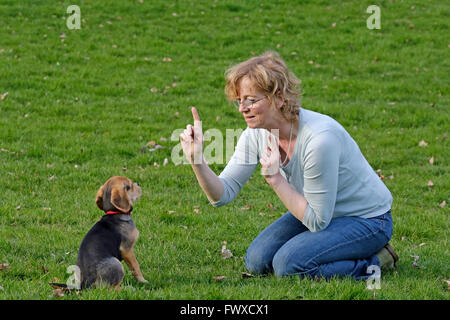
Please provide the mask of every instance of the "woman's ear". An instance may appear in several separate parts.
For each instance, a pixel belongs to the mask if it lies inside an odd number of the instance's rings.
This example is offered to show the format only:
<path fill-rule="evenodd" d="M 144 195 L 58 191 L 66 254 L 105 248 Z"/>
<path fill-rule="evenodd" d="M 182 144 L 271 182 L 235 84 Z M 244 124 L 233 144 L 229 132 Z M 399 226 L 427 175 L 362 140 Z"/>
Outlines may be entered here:
<path fill-rule="evenodd" d="M 276 105 L 278 109 L 280 109 L 285 105 L 285 101 L 284 96 L 281 91 L 282 90 L 278 90 L 276 94 Z"/>
<path fill-rule="evenodd" d="M 117 209 L 125 213 L 129 212 L 131 208 L 131 203 L 128 195 L 125 189 L 126 188 L 113 187 L 112 191 L 111 192 L 111 204 Z"/>
<path fill-rule="evenodd" d="M 96 204 L 99 208 L 100 210 L 104 210 L 103 207 L 104 209 L 103 202 L 103 186 L 101 186 L 97 193 L 96 198 Z"/>

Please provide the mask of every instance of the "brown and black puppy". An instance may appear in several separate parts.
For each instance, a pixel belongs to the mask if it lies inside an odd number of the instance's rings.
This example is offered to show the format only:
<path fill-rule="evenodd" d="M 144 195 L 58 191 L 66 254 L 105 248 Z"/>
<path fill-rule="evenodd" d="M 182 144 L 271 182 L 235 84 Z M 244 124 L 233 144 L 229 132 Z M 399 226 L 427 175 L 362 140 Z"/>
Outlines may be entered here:
<path fill-rule="evenodd" d="M 76 265 L 80 268 L 81 288 L 88 288 L 93 285 L 107 285 L 112 287 L 119 288 L 124 276 L 124 270 L 121 260 L 125 260 L 132 273 L 138 282 L 146 283 L 134 254 L 133 247 L 137 240 L 139 233 L 131 217 L 131 212 L 134 204 L 141 195 L 142 191 L 138 184 L 123 176 L 116 176 L 109 179 L 99 190 L 96 197 L 96 205 L 106 213 L 92 228 L 86 235 L 82 241 L 77 258 Z"/>

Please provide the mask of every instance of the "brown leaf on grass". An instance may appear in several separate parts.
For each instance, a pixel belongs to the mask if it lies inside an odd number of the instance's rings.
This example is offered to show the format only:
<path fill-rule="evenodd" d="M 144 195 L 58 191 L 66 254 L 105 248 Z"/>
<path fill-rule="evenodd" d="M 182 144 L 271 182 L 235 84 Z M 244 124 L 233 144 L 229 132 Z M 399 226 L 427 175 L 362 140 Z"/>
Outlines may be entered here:
<path fill-rule="evenodd" d="M 418 245 L 414 244 L 414 247 L 421 247 L 427 244 L 425 243 L 421 243 Z"/>
<path fill-rule="evenodd" d="M 221 275 L 213 277 L 213 279 L 216 283 L 217 282 L 221 281 L 227 278 L 226 276 Z"/>
<path fill-rule="evenodd" d="M 383 180 L 385 179 L 384 175 L 382 175 L 382 171 L 383 170 L 379 169 L 377 170 L 376 171 L 376 172 L 382 181 Z"/>
<path fill-rule="evenodd" d="M 442 203 L 441 202 L 439 206 L 442 208 L 446 207 L 446 202 L 445 199 Z"/>
<path fill-rule="evenodd" d="M 9 264 L 7 263 L 0 263 L 0 272 L 1 270 L 5 270 L 9 269 Z"/>
<path fill-rule="evenodd" d="M 424 147 L 428 146 L 428 143 L 423 140 L 422 139 L 419 143 L 419 147 Z"/>
<path fill-rule="evenodd" d="M 240 210 L 247 210 L 251 209 L 251 206 L 249 204 L 245 204 L 244 207 L 241 207 Z"/>
<path fill-rule="evenodd" d="M 0 95 L 1 100 L 4 100 L 9 93 L 7 92 L 3 93 L 5 94 Z"/>
<path fill-rule="evenodd" d="M 223 241 L 222 244 L 221 254 L 223 259 L 228 259 L 233 257 L 233 255 L 231 251 L 232 250 L 227 249 L 226 246 L 226 241 Z"/>
<path fill-rule="evenodd" d="M 410 255 L 410 258 L 411 256 L 414 260 L 412 264 L 413 267 L 420 269 L 424 268 L 425 267 L 418 264 L 418 259 L 419 261 L 420 256 L 414 255 Z"/>
<path fill-rule="evenodd" d="M 59 289 L 55 289 L 53 292 L 53 296 L 57 298 L 62 297 L 64 297 L 65 296 L 62 289 L 58 288 Z"/>
<path fill-rule="evenodd" d="M 252 278 L 255 276 L 251 274 L 246 272 L 241 272 L 242 276 L 243 279 L 247 279 Z"/>
<path fill-rule="evenodd" d="M 170 62 L 173 60 L 169 57 L 164 57 L 163 60 L 165 62 Z"/>
<path fill-rule="evenodd" d="M 427 184 L 427 186 L 431 187 L 435 185 L 434 184 L 430 179 Z"/>
<path fill-rule="evenodd" d="M 0 151 L 4 153 L 15 154 L 16 154 L 16 152 L 10 151 L 6 149 L 2 148 L 1 147 Z"/>
<path fill-rule="evenodd" d="M 434 163 L 434 156 L 433 156 L 429 159 L 429 162 L 432 166 Z"/>
<path fill-rule="evenodd" d="M 149 149 L 149 151 L 153 152 L 154 151 L 159 149 L 163 149 L 164 147 L 158 144 L 154 141 L 150 141 L 146 144 L 146 147 L 150 148 Z"/>

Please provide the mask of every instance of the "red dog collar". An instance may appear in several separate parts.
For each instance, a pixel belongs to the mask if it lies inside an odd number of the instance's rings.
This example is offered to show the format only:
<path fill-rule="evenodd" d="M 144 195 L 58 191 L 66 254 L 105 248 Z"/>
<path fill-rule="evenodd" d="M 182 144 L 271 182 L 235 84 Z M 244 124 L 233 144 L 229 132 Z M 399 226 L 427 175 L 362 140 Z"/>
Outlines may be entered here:
<path fill-rule="evenodd" d="M 109 211 L 105 212 L 107 215 L 118 214 L 124 214 L 131 215 L 131 211 L 127 213 L 122 212 L 118 211 Z"/>

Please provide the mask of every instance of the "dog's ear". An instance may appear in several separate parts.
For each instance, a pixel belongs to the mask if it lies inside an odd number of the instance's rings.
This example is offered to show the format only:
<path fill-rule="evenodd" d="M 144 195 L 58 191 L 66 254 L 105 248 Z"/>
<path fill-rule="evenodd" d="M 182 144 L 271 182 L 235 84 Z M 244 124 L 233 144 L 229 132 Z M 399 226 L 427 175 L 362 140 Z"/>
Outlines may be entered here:
<path fill-rule="evenodd" d="M 96 204 L 99 208 L 100 210 L 104 210 L 103 201 L 103 186 L 101 186 L 97 193 L 96 198 Z"/>
<path fill-rule="evenodd" d="M 131 208 L 131 203 L 128 195 L 124 188 L 113 187 L 111 193 L 111 204 L 117 209 L 125 213 L 129 212 Z"/>

